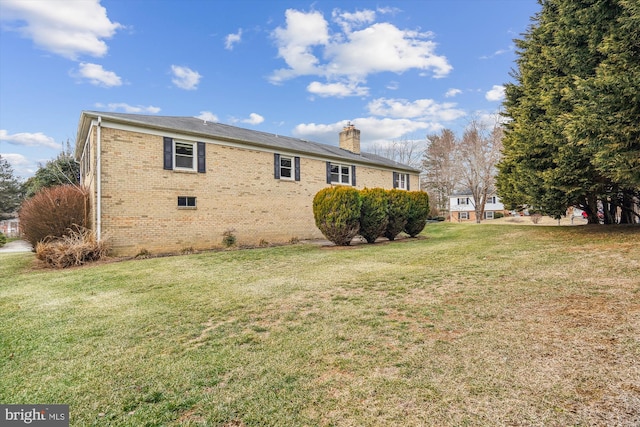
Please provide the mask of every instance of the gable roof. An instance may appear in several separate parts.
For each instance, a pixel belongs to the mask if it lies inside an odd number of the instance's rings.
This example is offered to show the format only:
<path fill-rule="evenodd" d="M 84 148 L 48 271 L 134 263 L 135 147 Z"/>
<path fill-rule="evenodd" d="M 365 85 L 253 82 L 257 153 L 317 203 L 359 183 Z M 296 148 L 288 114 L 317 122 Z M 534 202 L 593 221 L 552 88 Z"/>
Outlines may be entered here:
<path fill-rule="evenodd" d="M 146 115 L 91 111 L 83 111 L 80 118 L 76 142 L 76 158 L 79 159 L 84 143 L 90 130 L 92 120 L 100 117 L 104 120 L 145 128 L 181 133 L 196 137 L 201 136 L 251 146 L 264 148 L 275 151 L 282 150 L 292 153 L 304 154 L 317 156 L 331 160 L 339 160 L 366 164 L 416 173 L 421 171 L 409 166 L 375 154 L 363 152 L 356 154 L 338 147 L 286 136 L 267 133 L 203 120 L 195 117 Z"/>

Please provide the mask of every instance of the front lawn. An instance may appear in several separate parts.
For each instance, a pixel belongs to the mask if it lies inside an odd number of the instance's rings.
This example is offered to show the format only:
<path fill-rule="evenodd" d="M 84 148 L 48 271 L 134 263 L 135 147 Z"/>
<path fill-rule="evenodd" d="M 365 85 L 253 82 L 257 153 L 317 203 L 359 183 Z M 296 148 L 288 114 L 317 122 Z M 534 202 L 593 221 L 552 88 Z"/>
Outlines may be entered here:
<path fill-rule="evenodd" d="M 69 403 L 72 425 L 129 426 L 153 425 L 300 426 L 431 425 L 435 426 L 572 425 L 632 426 L 640 423 L 640 227 L 550 227 L 429 223 L 420 239 L 345 248 L 323 248 L 309 243 L 282 247 L 208 253 L 103 264 L 60 271 L 34 268 L 33 253 L 0 254 L 0 403 Z"/>

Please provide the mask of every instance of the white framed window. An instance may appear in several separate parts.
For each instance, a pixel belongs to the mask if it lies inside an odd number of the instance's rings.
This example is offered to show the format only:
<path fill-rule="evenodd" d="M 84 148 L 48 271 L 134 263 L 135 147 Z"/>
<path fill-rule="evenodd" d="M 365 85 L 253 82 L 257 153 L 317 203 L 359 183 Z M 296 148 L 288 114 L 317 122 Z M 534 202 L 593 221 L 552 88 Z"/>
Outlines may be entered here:
<path fill-rule="evenodd" d="M 488 196 L 487 203 L 492 204 L 496 204 L 497 202 L 497 197 L 495 196 L 490 196 L 489 198 Z"/>
<path fill-rule="evenodd" d="M 352 169 L 350 165 L 346 165 L 331 163 L 330 167 L 330 171 L 331 183 L 338 184 L 345 184 L 350 185 L 352 181 L 351 173 Z"/>
<path fill-rule="evenodd" d="M 282 154 L 279 158 L 279 175 L 280 179 L 290 180 L 294 180 L 294 157 L 282 156 Z"/>
<path fill-rule="evenodd" d="M 469 213 L 467 212 L 459 212 L 459 219 L 462 220 L 468 220 L 469 218 Z"/>
<path fill-rule="evenodd" d="M 178 196 L 177 201 L 177 205 L 179 209 L 196 209 L 196 197 L 190 196 Z"/>
<path fill-rule="evenodd" d="M 484 214 L 484 219 L 494 219 L 494 211 L 485 211 Z"/>
<path fill-rule="evenodd" d="M 174 141 L 174 147 L 173 152 L 175 169 L 194 170 L 196 169 L 196 161 L 197 147 L 196 143 L 186 142 Z"/>
<path fill-rule="evenodd" d="M 460 205 L 469 205 L 469 198 L 467 197 L 465 198 L 457 198 L 457 204 Z"/>

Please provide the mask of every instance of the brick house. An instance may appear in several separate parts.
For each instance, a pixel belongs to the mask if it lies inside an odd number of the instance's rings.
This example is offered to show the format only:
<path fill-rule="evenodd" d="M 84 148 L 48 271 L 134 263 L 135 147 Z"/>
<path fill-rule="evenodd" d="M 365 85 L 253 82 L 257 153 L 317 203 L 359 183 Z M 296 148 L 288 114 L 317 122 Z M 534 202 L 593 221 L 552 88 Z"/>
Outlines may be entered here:
<path fill-rule="evenodd" d="M 153 252 L 173 252 L 188 248 L 203 249 L 221 246 L 223 232 L 233 230 L 239 244 L 280 243 L 298 239 L 322 238 L 313 218 L 312 199 L 321 188 L 334 185 L 348 185 L 360 189 L 367 187 L 413 189 L 419 182 L 419 170 L 370 153 L 360 152 L 360 131 L 350 124 L 340 134 L 338 147 L 206 121 L 190 117 L 171 117 L 83 111 L 80 118 L 76 142 L 75 157 L 81 166 L 81 183 L 89 189 L 92 213 L 92 227 L 100 238 L 108 237 L 116 255 L 135 255 L 144 249 Z"/>
<path fill-rule="evenodd" d="M 449 200 L 449 217 L 451 222 L 476 221 L 475 204 L 473 196 L 468 192 L 461 192 L 450 195 Z M 496 213 L 499 213 L 503 215 L 507 212 L 504 207 L 498 196 L 494 194 L 487 197 L 484 209 L 484 215 L 483 220 L 492 219 L 496 218 Z"/>

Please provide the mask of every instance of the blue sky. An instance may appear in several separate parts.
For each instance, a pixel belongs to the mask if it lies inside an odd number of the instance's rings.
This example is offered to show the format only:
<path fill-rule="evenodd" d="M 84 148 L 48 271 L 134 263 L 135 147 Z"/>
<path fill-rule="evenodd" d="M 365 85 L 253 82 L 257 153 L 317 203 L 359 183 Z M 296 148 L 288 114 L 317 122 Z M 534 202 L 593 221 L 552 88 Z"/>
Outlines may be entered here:
<path fill-rule="evenodd" d="M 425 140 L 425 136 L 447 127 L 459 133 L 468 121 L 492 115 L 500 109 L 504 83 L 509 81 L 516 57 L 513 40 L 525 31 L 539 7 L 537 0 L 454 0 L 390 1 L 196 0 L 0 0 L 0 154 L 11 163 L 17 175 L 25 179 L 35 172 L 39 164 L 57 156 L 67 139 L 74 145 L 80 112 L 87 110 L 198 117 L 247 128 L 337 145 L 339 132 L 348 120 L 361 130 L 363 150 L 371 151 L 395 141 Z"/>

